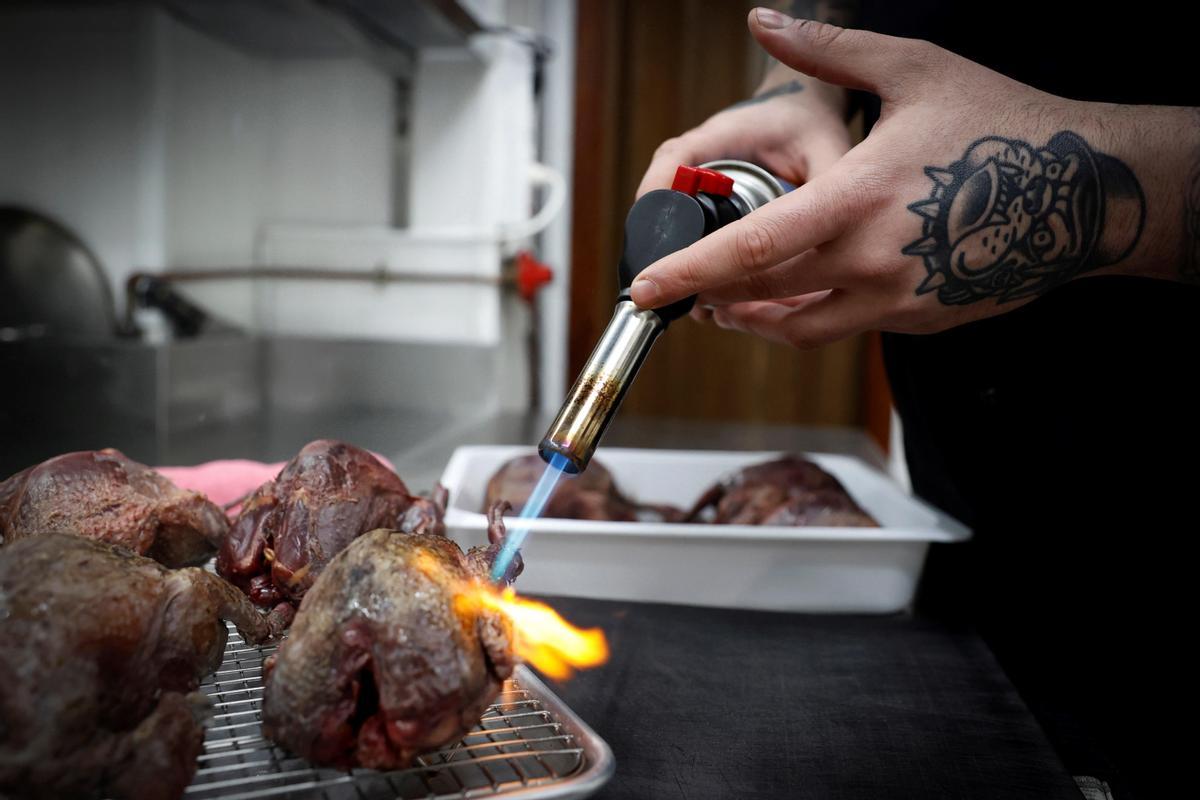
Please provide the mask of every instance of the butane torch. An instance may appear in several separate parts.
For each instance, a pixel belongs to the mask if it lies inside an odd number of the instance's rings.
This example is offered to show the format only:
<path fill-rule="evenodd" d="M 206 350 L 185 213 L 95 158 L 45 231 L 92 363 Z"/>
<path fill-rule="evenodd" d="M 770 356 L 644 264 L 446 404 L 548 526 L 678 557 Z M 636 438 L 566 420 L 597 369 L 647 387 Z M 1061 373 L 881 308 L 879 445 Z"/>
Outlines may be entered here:
<path fill-rule="evenodd" d="M 538 448 L 546 463 L 562 463 L 567 473 L 583 472 L 655 341 L 671 322 L 688 313 L 696 302 L 694 296 L 655 310 L 639 309 L 630 299 L 629 289 L 637 274 L 656 261 L 692 244 L 704 236 L 744 216 L 794 188 L 758 166 L 743 161 L 721 160 L 695 167 L 679 166 L 671 189 L 650 191 L 634 203 L 626 219 L 624 245 L 619 267 L 619 291 L 613 316 Z"/>

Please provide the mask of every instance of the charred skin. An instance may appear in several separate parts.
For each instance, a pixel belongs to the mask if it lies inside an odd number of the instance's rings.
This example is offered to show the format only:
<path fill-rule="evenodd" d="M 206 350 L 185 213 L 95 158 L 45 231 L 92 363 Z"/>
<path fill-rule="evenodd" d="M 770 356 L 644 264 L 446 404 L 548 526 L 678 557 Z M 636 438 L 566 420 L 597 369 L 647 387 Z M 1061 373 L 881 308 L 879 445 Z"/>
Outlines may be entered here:
<path fill-rule="evenodd" d="M 388 769 L 407 767 L 417 755 L 456 740 L 476 724 L 515 666 L 507 620 L 500 613 L 479 604 L 465 589 L 484 579 L 498 545 L 464 555 L 457 545 L 440 534 L 374 530 L 356 540 L 332 560 L 304 597 L 288 638 L 264 666 L 263 724 L 267 737 L 317 764 Z"/>
<path fill-rule="evenodd" d="M 180 489 L 162 475 L 112 449 L 66 453 L 29 468 L 0 483 L 0 544 L 7 545 L 34 534 L 66 533 L 79 535 L 122 546 L 172 567 L 204 562 L 224 539 L 229 527 L 224 513 L 201 494 Z"/>
<path fill-rule="evenodd" d="M 0 549 L 0 613 L 4 633 L 0 642 L 0 796 L 28 797 L 103 796 L 142 798 L 178 798 L 191 779 L 202 744 L 206 704 L 201 695 L 190 694 L 221 662 L 227 635 L 222 619 L 233 620 L 248 642 L 262 642 L 279 632 L 240 593 L 216 576 L 199 568 L 173 570 L 123 549 L 73 535 L 49 534 L 26 538 Z"/>
<path fill-rule="evenodd" d="M 682 510 L 667 506 L 641 505 L 624 496 L 616 485 L 610 472 L 594 458 L 585 471 L 562 479 L 540 515 L 549 518 L 618 521 L 682 521 Z M 484 507 L 489 510 L 497 501 L 504 500 L 510 502 L 519 514 L 546 468 L 546 463 L 536 454 L 514 458 L 504 464 L 489 480 Z"/>
<path fill-rule="evenodd" d="M 687 521 L 723 524 L 781 526 L 877 527 L 877 522 L 861 509 L 836 478 L 811 461 L 790 455 L 782 458 L 748 467 L 710 488 L 697 502 L 687 517 Z"/>
<path fill-rule="evenodd" d="M 291 613 L 333 557 L 360 535 L 377 528 L 398 528 L 405 531 L 440 530 L 445 497 L 423 498 L 411 496 L 401 479 L 371 454 L 350 444 L 322 439 L 308 444 L 283 468 L 277 478 L 261 486 L 243 504 L 217 557 L 217 572 L 242 589 L 258 605 L 279 608 L 279 614 Z"/>

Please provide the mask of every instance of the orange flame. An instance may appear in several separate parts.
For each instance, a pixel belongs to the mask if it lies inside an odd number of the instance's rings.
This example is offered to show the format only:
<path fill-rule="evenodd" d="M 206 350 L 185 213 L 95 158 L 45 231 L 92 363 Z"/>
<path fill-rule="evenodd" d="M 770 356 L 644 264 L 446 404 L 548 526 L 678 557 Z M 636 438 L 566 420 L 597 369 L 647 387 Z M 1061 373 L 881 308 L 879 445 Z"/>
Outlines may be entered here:
<path fill-rule="evenodd" d="M 570 678 L 575 669 L 584 669 L 598 666 L 606 662 L 609 656 L 608 645 L 603 631 L 599 628 L 581 629 L 564 620 L 554 609 L 543 603 L 517 596 L 513 589 L 508 588 L 501 593 L 489 588 L 484 588 L 479 594 L 483 605 L 500 611 L 511 621 L 514 632 L 514 648 L 522 659 L 553 679 L 562 680 Z"/>

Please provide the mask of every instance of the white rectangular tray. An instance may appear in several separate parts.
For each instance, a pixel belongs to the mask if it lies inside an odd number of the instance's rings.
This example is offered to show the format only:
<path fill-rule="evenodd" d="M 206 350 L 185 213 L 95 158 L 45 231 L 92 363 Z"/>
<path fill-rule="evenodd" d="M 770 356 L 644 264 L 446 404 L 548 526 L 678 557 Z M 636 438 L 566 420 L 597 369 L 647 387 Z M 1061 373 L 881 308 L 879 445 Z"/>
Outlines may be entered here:
<path fill-rule="evenodd" d="M 522 592 L 730 607 L 817 612 L 896 612 L 911 603 L 929 543 L 965 541 L 971 534 L 962 524 L 907 494 L 885 474 L 852 456 L 808 453 L 808 457 L 839 479 L 858 504 L 880 523 L 880 528 L 786 527 L 540 519 L 523 522 L 531 531 L 524 547 L 525 570 L 515 584 Z M 779 457 L 779 452 L 705 451 L 605 448 L 596 453 L 623 492 L 642 503 L 668 503 L 687 509 L 714 482 L 741 467 Z M 486 516 L 481 512 L 489 478 L 508 460 L 533 451 L 528 446 L 467 446 L 456 449 L 441 479 L 450 496 L 446 519 L 448 534 L 464 547 L 486 543 Z"/>

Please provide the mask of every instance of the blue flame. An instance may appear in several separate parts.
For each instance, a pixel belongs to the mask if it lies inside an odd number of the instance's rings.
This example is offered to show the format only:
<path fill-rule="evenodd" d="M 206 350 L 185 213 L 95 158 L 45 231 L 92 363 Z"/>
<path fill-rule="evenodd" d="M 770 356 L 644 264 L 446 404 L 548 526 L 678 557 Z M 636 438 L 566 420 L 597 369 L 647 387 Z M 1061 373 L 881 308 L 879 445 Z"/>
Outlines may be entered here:
<path fill-rule="evenodd" d="M 565 456 L 555 453 L 546 467 L 541 477 L 519 515 L 518 520 L 538 518 L 570 462 Z M 508 529 L 501 549 L 494 561 L 491 576 L 494 581 L 501 581 L 506 574 L 512 561 L 520 549 L 529 532 L 528 527 L 523 527 L 518 524 Z"/>

